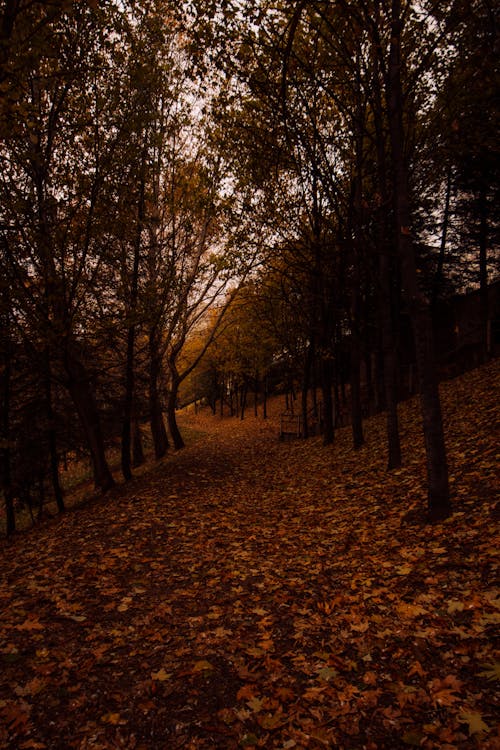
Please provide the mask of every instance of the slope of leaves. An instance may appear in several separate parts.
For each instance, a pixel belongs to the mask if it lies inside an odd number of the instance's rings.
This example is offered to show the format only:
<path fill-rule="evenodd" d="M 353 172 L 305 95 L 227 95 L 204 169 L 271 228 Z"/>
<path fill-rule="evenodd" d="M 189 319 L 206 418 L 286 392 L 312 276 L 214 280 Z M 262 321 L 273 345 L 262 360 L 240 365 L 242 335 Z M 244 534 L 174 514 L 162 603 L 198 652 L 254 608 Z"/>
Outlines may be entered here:
<path fill-rule="evenodd" d="M 334 447 L 324 448 L 319 439 L 280 444 L 275 421 L 249 418 L 243 422 L 208 416 L 183 417 L 198 432 L 196 441 L 113 495 L 14 539 L 2 550 L 0 644 L 0 745 L 9 748 L 109 748 L 146 749 L 263 747 L 268 748 L 498 748 L 497 693 L 500 665 L 495 659 L 494 636 L 498 623 L 496 492 L 498 488 L 499 361 L 442 386 L 455 512 L 443 525 L 425 525 L 424 459 L 416 399 L 401 406 L 405 467 L 389 474 L 385 471 L 384 415 L 367 423 L 367 444 L 358 452 L 351 451 L 349 429 L 338 431 Z"/>

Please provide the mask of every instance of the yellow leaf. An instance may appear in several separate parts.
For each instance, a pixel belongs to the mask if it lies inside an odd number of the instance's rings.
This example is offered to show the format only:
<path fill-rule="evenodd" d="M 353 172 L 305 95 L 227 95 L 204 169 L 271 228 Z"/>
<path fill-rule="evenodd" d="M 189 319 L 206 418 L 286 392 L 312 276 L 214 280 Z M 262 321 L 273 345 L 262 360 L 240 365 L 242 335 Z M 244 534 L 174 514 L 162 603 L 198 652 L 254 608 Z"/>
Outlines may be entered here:
<path fill-rule="evenodd" d="M 401 602 L 396 608 L 399 615 L 406 618 L 412 619 L 418 617 L 418 616 L 427 614 L 427 610 L 419 604 L 412 604 L 404 602 Z"/>
<path fill-rule="evenodd" d="M 496 662 L 494 663 L 482 665 L 484 668 L 484 670 L 478 674 L 485 677 L 489 680 L 493 681 L 496 680 L 500 680 L 500 662 Z"/>
<path fill-rule="evenodd" d="M 39 630 L 44 629 L 44 625 L 41 624 L 37 619 L 31 618 L 27 618 L 22 624 L 15 626 L 16 630 L 22 630 L 20 631 L 28 630 L 26 631 L 33 630 Z"/>
<path fill-rule="evenodd" d="M 268 614 L 267 610 L 264 609 L 260 607 L 256 607 L 257 608 L 253 608 L 251 611 L 260 616 L 264 616 Z"/>
<path fill-rule="evenodd" d="M 193 665 L 192 672 L 194 673 L 201 672 L 207 670 L 213 670 L 214 668 L 212 664 L 206 660 L 199 660 Z"/>
<path fill-rule="evenodd" d="M 118 713 L 108 713 L 101 716 L 101 721 L 105 723 L 110 723 L 108 724 L 116 725 L 120 723 L 120 714 Z"/>
<path fill-rule="evenodd" d="M 351 624 L 351 630 L 355 631 L 356 632 L 363 633 L 367 631 L 369 627 L 369 623 L 366 621 L 356 624 Z"/>
<path fill-rule="evenodd" d="M 469 729 L 469 735 L 484 732 L 488 732 L 490 729 L 483 720 L 481 714 L 474 712 L 464 712 L 460 714 L 460 718 L 461 722 L 467 724 Z"/>
<path fill-rule="evenodd" d="M 161 668 L 159 671 L 151 673 L 151 677 L 153 680 L 162 682 L 167 680 L 171 678 L 171 673 L 167 673 L 164 669 L 165 668 Z"/>
<path fill-rule="evenodd" d="M 246 705 L 254 712 L 259 712 L 262 708 L 263 700 L 256 697 L 252 698 L 246 702 Z"/>
<path fill-rule="evenodd" d="M 407 575 L 412 572 L 413 568 L 409 565 L 401 565 L 403 566 L 398 566 L 396 569 L 396 573 L 399 575 Z"/>

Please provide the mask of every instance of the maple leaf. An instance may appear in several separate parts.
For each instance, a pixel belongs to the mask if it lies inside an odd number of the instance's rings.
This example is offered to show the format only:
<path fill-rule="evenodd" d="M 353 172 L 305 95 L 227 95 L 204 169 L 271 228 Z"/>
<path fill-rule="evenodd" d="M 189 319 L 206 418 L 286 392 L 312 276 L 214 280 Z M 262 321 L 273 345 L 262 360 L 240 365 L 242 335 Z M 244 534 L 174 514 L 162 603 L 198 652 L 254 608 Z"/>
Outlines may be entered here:
<path fill-rule="evenodd" d="M 164 668 L 162 668 L 156 672 L 151 672 L 151 677 L 153 680 L 161 682 L 169 680 L 172 676 L 172 674 L 171 673 L 167 673 Z"/>
<path fill-rule="evenodd" d="M 405 602 L 402 602 L 396 606 L 397 613 L 404 618 L 413 619 L 422 615 L 428 614 L 428 612 L 425 608 L 418 604 L 413 604 Z"/>
<path fill-rule="evenodd" d="M 206 660 L 198 660 L 193 664 L 192 669 L 192 673 L 196 673 L 213 670 L 214 666 L 210 662 Z"/>
<path fill-rule="evenodd" d="M 249 733 L 244 735 L 241 739 L 239 743 L 241 747 L 251 747 L 255 746 L 259 744 L 259 738 L 255 734 Z"/>
<path fill-rule="evenodd" d="M 257 720 L 259 724 L 263 729 L 270 730 L 275 730 L 280 726 L 287 721 L 282 712 L 278 711 L 273 714 L 267 714 L 263 716 L 258 716 Z"/>
<path fill-rule="evenodd" d="M 419 676 L 423 676 L 427 675 L 421 664 L 418 660 L 412 664 L 408 673 L 410 677 L 411 676 L 415 674 L 418 674 Z"/>
<path fill-rule="evenodd" d="M 261 699 L 255 696 L 254 695 L 251 699 L 246 702 L 246 705 L 254 712 L 258 712 L 262 710 L 263 706 L 263 699 Z"/>
<path fill-rule="evenodd" d="M 500 680 L 500 662 L 494 662 L 496 663 L 481 665 L 485 668 L 479 674 L 485 677 L 491 681 Z"/>
<path fill-rule="evenodd" d="M 101 716 L 101 720 L 103 723 L 107 723 L 113 725 L 117 725 L 121 723 L 122 723 L 121 717 L 119 713 L 115 713 L 111 712 L 105 714 Z"/>
<path fill-rule="evenodd" d="M 405 744 L 414 747 L 422 747 L 422 741 L 425 736 L 421 731 L 415 730 L 408 730 L 402 737 L 402 739 Z"/>
<path fill-rule="evenodd" d="M 328 681 L 332 678 L 337 676 L 338 674 L 337 670 L 330 667 L 326 666 L 318 669 L 317 671 L 318 677 L 322 680 Z"/>
<path fill-rule="evenodd" d="M 490 727 L 484 722 L 482 717 L 480 713 L 474 712 L 462 712 L 459 717 L 461 722 L 468 725 L 469 736 L 481 733 L 490 731 Z"/>
<path fill-rule="evenodd" d="M 42 630 L 46 627 L 39 622 L 38 618 L 28 617 L 23 623 L 15 626 L 17 630 L 21 631 Z"/>
<path fill-rule="evenodd" d="M 237 693 L 237 699 L 240 700 L 251 699 L 255 696 L 256 688 L 253 684 L 248 683 L 240 688 Z"/>

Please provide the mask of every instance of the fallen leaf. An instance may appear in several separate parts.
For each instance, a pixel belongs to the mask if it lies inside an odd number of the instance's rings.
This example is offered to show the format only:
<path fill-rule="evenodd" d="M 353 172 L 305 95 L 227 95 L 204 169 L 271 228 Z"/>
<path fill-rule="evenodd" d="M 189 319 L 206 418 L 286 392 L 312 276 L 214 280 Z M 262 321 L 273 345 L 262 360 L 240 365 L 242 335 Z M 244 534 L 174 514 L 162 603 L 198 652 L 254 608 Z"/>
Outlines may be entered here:
<path fill-rule="evenodd" d="M 476 734 L 490 731 L 490 727 L 484 722 L 480 713 L 474 712 L 462 712 L 459 717 L 461 722 L 468 725 L 469 736 Z"/>
<path fill-rule="evenodd" d="M 167 673 L 164 668 L 162 668 L 156 672 L 152 672 L 151 674 L 151 678 L 156 681 L 163 682 L 168 680 L 172 677 L 172 673 Z"/>

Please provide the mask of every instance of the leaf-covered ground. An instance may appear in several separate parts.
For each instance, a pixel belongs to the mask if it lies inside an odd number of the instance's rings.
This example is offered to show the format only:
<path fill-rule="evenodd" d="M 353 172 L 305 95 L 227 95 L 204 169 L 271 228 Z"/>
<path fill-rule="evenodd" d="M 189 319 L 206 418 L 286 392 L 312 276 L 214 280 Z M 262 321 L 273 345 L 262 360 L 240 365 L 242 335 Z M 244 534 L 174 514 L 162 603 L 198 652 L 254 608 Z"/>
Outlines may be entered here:
<path fill-rule="evenodd" d="M 416 401 L 401 406 L 405 469 L 386 473 L 383 415 L 366 423 L 366 445 L 354 454 L 348 428 L 337 432 L 335 446 L 324 449 L 320 439 L 280 444 L 275 421 L 249 417 L 243 422 L 204 415 L 183 418 L 192 435 L 188 447 L 105 498 L 14 538 L 1 552 L 0 687 L 0 747 L 10 748 L 172 750 L 179 748 L 414 748 L 499 748 L 497 688 L 500 671 L 494 640 L 499 621 L 497 575 L 499 391 L 499 361 L 442 386 L 454 509 L 452 517 L 440 525 L 425 525 L 424 457 Z"/>

